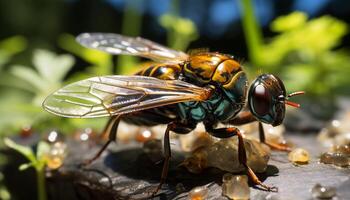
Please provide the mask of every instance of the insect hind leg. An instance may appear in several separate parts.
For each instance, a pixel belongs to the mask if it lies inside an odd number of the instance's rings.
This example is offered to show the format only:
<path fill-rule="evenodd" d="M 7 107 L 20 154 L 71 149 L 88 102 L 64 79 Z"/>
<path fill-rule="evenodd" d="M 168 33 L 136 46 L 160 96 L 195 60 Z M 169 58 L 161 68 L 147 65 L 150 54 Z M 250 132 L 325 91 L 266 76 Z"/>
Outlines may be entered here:
<path fill-rule="evenodd" d="M 239 161 L 247 170 L 247 174 L 255 184 L 259 185 L 263 188 L 269 191 L 275 191 L 279 190 L 276 187 L 272 186 L 268 186 L 262 183 L 259 179 L 255 174 L 251 168 L 247 165 L 247 161 L 246 152 L 244 144 L 243 137 L 238 128 L 233 127 L 227 128 L 219 128 L 215 129 L 210 126 L 206 126 L 206 130 L 207 130 L 209 134 L 213 135 L 214 137 L 223 138 L 228 138 L 234 136 L 238 136 L 238 155 Z"/>
<path fill-rule="evenodd" d="M 120 116 L 115 116 L 110 119 L 106 125 L 102 134 L 105 134 L 109 132 L 109 138 L 108 140 L 102 147 L 92 158 L 85 161 L 84 161 L 82 165 L 84 166 L 88 165 L 92 163 L 100 157 L 105 150 L 106 150 L 110 143 L 116 140 L 117 131 L 120 120 Z"/>

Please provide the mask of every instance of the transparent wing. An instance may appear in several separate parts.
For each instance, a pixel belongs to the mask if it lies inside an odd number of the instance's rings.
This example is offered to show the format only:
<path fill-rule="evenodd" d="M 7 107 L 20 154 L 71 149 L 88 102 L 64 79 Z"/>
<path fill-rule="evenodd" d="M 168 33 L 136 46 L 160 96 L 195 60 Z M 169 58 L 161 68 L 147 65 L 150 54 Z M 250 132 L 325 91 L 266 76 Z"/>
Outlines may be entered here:
<path fill-rule="evenodd" d="M 109 116 L 124 114 L 132 112 L 161 106 L 171 104 L 187 101 L 202 101 L 208 98 L 211 90 L 198 87 L 189 83 L 177 80 L 161 80 L 153 77 L 137 76 L 122 76 L 117 75 L 111 76 L 94 77 L 73 83 L 62 88 L 47 97 L 43 104 L 44 109 L 54 114 L 65 117 L 86 118 Z"/>
<path fill-rule="evenodd" d="M 84 33 L 77 36 L 77 41 L 82 45 L 86 47 L 101 50 L 113 54 L 119 54 L 132 55 L 139 56 L 151 59 L 158 62 L 177 63 L 181 63 L 188 59 L 188 55 L 184 52 L 173 50 L 149 40 L 144 39 L 140 37 L 133 38 L 117 34 L 107 33 Z"/>

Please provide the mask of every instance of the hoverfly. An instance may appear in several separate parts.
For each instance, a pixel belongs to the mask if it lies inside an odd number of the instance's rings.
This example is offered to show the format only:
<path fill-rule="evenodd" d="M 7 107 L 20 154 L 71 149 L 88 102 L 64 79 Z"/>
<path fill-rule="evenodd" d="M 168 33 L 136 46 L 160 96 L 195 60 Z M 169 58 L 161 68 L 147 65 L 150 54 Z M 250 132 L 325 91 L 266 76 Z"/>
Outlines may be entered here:
<path fill-rule="evenodd" d="M 190 133 L 201 121 L 205 126 L 206 131 L 214 137 L 223 138 L 238 136 L 239 142 L 239 162 L 246 167 L 248 175 L 252 178 L 253 182 L 268 190 L 274 190 L 278 188 L 268 186 L 262 183 L 247 164 L 247 160 L 242 135 L 239 129 L 234 127 L 222 128 L 215 128 L 218 123 L 234 125 L 239 125 L 256 121 L 259 123 L 260 141 L 280 150 L 288 150 L 287 148 L 276 144 L 266 143 L 262 123 L 266 123 L 275 126 L 282 124 L 285 114 L 285 104 L 299 108 L 299 104 L 288 101 L 290 97 L 304 93 L 297 92 L 287 95 L 283 82 L 277 76 L 270 74 L 264 74 L 257 77 L 250 86 L 248 91 L 248 81 L 240 63 L 235 60 L 232 56 L 215 52 L 201 52 L 190 55 L 180 51 L 173 50 L 148 40 L 138 37 L 134 38 L 116 34 L 104 33 L 85 33 L 78 36 L 77 40 L 81 45 L 113 54 L 122 54 L 138 56 L 154 60 L 154 64 L 132 76 L 114 75 L 95 77 L 73 83 L 62 88 L 47 97 L 43 104 L 44 109 L 53 114 L 64 117 L 81 118 L 110 117 L 105 129 L 109 134 L 109 140 L 91 161 L 96 159 L 116 137 L 119 120 L 138 125 L 150 126 L 161 124 L 168 124 L 164 136 L 164 161 L 160 182 L 154 194 L 158 192 L 167 177 L 169 162 L 171 155 L 169 136 L 170 131 L 180 134 Z M 248 110 L 242 112 L 247 96 Z"/>

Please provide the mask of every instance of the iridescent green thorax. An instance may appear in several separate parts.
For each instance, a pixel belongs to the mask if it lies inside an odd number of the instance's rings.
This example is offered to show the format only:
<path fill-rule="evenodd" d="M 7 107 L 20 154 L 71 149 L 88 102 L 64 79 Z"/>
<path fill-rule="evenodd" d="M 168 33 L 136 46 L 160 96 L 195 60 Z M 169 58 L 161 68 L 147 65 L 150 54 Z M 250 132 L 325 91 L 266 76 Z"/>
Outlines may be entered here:
<path fill-rule="evenodd" d="M 204 121 L 219 122 L 224 122 L 229 120 L 235 117 L 238 112 L 240 112 L 244 105 L 245 101 L 247 86 L 247 79 L 245 73 L 241 71 L 241 72 L 235 75 L 233 79 L 229 84 L 217 86 L 216 90 L 209 100 L 202 102 L 187 102 L 178 104 L 180 118 L 184 120 L 192 120 L 198 122 Z"/>

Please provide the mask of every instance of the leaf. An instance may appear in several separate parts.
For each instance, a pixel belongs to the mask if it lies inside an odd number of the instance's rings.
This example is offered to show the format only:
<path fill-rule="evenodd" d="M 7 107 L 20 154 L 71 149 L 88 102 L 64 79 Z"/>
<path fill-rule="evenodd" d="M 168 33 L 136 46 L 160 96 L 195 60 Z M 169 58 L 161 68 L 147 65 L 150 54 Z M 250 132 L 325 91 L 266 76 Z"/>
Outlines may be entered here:
<path fill-rule="evenodd" d="M 33 167 L 33 163 L 24 163 L 26 164 L 22 164 L 19 166 L 19 170 L 22 171 L 23 171 L 31 167 Z"/>
<path fill-rule="evenodd" d="M 38 71 L 42 78 L 47 80 L 51 82 L 56 82 L 61 81 L 68 72 L 73 66 L 74 64 L 74 60 L 73 56 L 67 54 L 65 55 L 59 55 L 59 56 L 49 51 L 45 50 L 36 50 L 34 53 L 33 63 L 35 67 Z"/>
<path fill-rule="evenodd" d="M 46 89 L 47 83 L 41 78 L 37 72 L 32 69 L 28 67 L 17 65 L 11 68 L 10 72 L 17 77 L 28 82 L 29 83 L 37 89 L 43 91 L 47 90 Z"/>
<path fill-rule="evenodd" d="M 36 162 L 36 158 L 31 148 L 17 144 L 15 142 L 8 138 L 5 138 L 4 141 L 5 145 L 15 150 L 27 158 L 31 163 L 35 163 Z"/>
<path fill-rule="evenodd" d="M 24 92 L 22 90 L 28 91 L 32 93 L 34 93 L 36 92 L 36 88 L 34 87 L 26 81 L 22 79 L 23 80 L 19 80 L 18 77 L 19 76 L 16 76 L 12 73 L 11 73 L 4 71 L 0 73 L 0 86 L 4 86 L 8 88 L 16 89 L 20 89 L 20 92 Z"/>
<path fill-rule="evenodd" d="M 304 25 L 306 22 L 308 16 L 305 13 L 301 12 L 294 12 L 285 16 L 281 16 L 277 18 L 272 22 L 271 26 L 271 30 L 275 31 L 276 32 L 280 32 L 289 31 L 300 27 Z"/>
<path fill-rule="evenodd" d="M 50 145 L 46 142 L 42 141 L 41 140 L 38 144 L 36 156 L 37 158 L 37 160 L 43 160 L 44 155 L 48 153 L 50 149 Z"/>
<path fill-rule="evenodd" d="M 2 49 L 6 52 L 7 52 L 9 56 L 11 56 L 24 50 L 27 46 L 27 40 L 22 36 L 13 36 L 11 37 L 6 39 L 0 42 L 0 49 Z"/>
<path fill-rule="evenodd" d="M 97 67 L 103 67 L 107 68 L 112 66 L 112 55 L 97 50 L 86 48 L 82 46 L 78 43 L 76 42 L 75 37 L 69 34 L 64 34 L 59 37 L 58 45 L 65 50 L 74 54 L 80 57 L 91 64 L 98 65 Z"/>

